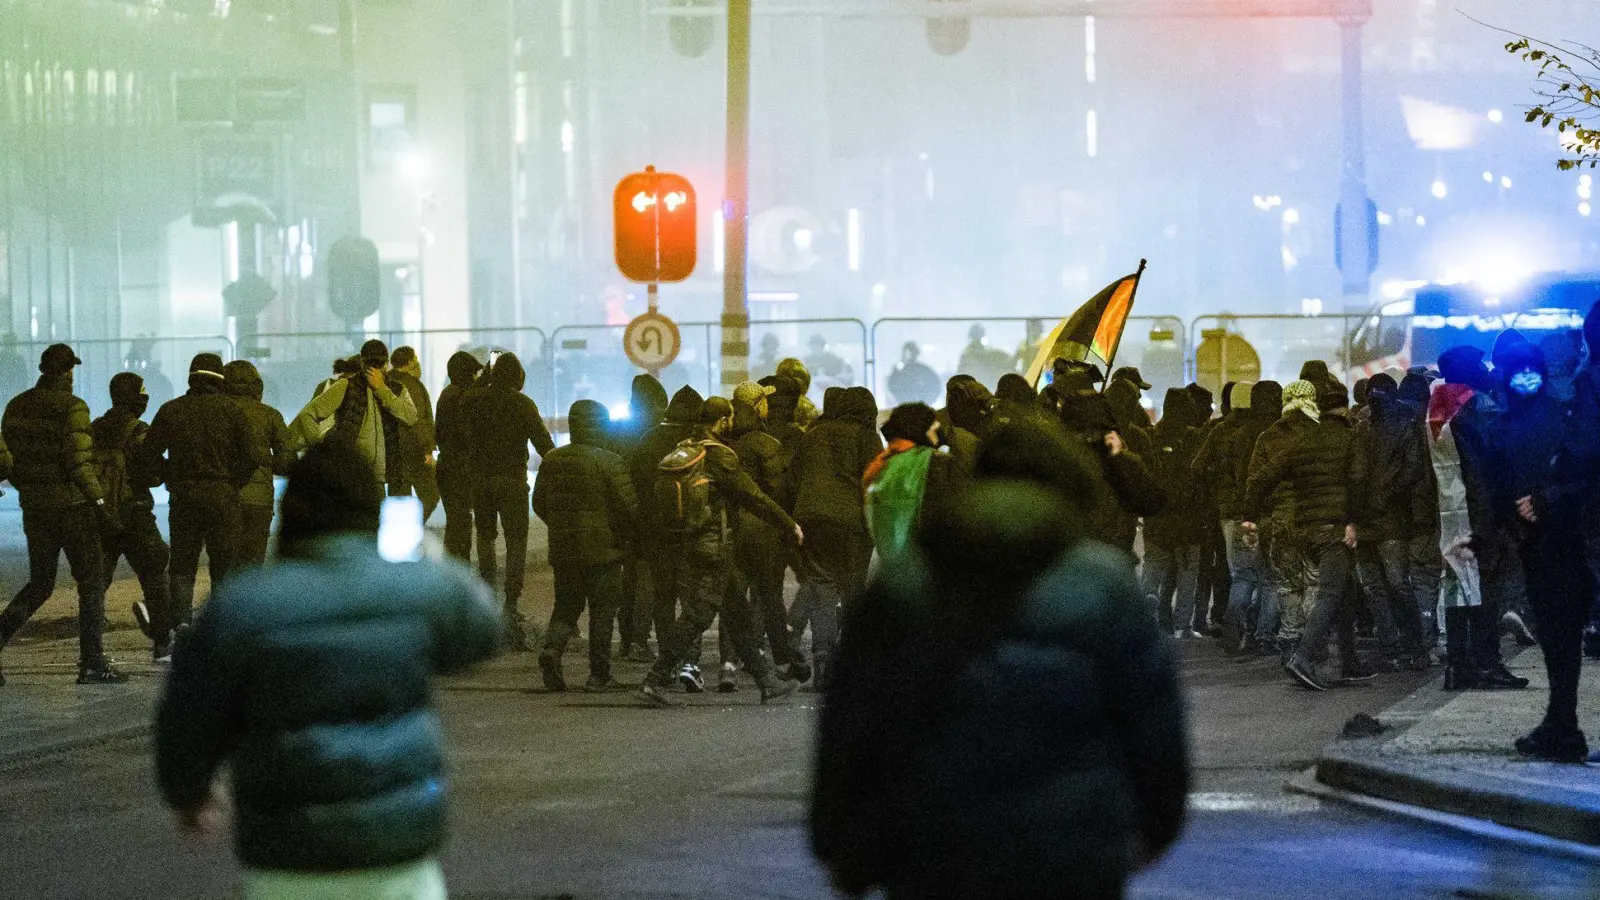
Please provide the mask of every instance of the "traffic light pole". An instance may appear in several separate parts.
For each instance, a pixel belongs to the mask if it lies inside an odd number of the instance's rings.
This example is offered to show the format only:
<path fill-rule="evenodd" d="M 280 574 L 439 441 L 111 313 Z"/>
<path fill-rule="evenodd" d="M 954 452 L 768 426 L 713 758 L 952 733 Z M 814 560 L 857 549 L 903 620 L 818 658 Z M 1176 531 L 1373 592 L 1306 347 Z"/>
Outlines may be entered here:
<path fill-rule="evenodd" d="M 725 232 L 724 305 L 722 319 L 721 363 L 723 395 L 731 397 L 734 387 L 748 379 L 750 346 L 747 279 L 751 22 L 751 0 L 727 0 L 728 44 L 727 97 L 726 198 L 722 210 Z"/>
<path fill-rule="evenodd" d="M 1340 245 L 1343 249 L 1341 271 L 1344 312 L 1366 312 L 1370 304 L 1370 273 L 1376 247 L 1372 246 L 1367 214 L 1368 202 L 1364 152 L 1362 29 L 1365 18 L 1351 17 L 1340 20 L 1342 72 L 1341 78 L 1342 160 L 1340 186 Z"/>

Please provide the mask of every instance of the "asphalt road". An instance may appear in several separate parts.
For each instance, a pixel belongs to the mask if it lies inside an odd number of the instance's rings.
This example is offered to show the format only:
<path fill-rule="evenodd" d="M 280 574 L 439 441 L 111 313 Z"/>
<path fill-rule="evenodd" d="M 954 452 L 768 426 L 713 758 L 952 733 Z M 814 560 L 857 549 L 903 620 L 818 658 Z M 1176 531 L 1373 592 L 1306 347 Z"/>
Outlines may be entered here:
<path fill-rule="evenodd" d="M 571 897 L 577 900 L 665 900 L 669 898 L 823 898 L 831 894 L 804 846 L 803 816 L 815 697 L 802 696 L 792 705 L 762 708 L 750 685 L 731 698 L 705 694 L 680 711 L 637 708 L 626 693 L 547 695 L 531 692 L 533 656 L 518 655 L 446 684 L 441 695 L 455 760 L 455 830 L 444 860 L 454 897 L 488 900 Z M 1600 879 L 1585 865 L 1286 794 L 1281 788 L 1356 711 L 1379 712 L 1419 686 L 1416 676 L 1388 676 L 1375 685 L 1314 695 L 1290 687 L 1269 663 L 1233 664 L 1203 642 L 1184 646 L 1199 775 L 1189 830 L 1172 854 L 1133 884 L 1135 898 L 1184 898 L 1362 900 L 1373 898 L 1572 898 L 1600 896 Z M 178 838 L 152 787 L 148 738 L 129 737 L 0 769 L 0 898 L 226 898 L 234 895 L 237 872 L 225 840 L 194 844 Z M 582 666 L 576 654 L 568 656 L 570 681 Z"/>

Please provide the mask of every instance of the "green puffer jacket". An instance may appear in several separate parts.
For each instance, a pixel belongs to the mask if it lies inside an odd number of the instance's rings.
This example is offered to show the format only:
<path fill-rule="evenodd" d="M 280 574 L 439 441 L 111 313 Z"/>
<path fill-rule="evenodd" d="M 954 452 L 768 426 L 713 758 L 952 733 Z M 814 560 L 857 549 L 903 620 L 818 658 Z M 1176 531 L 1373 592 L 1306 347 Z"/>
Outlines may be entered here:
<path fill-rule="evenodd" d="M 618 455 L 604 448 L 609 417 L 604 405 L 586 399 L 573 404 L 568 417 L 573 443 L 550 451 L 543 458 L 532 495 L 532 510 L 549 528 L 549 558 L 553 568 L 602 566 L 622 562 L 626 548 L 633 542 L 635 525 L 638 519 L 638 505 L 625 463 Z"/>
<path fill-rule="evenodd" d="M 433 674 L 460 670 L 494 653 L 503 622 L 486 588 L 465 570 L 447 563 L 384 563 L 369 535 L 333 538 L 273 566 L 239 573 L 220 586 L 180 641 L 156 722 L 156 771 L 163 796 L 174 809 L 197 809 L 210 795 L 213 780 L 223 763 L 231 763 L 238 855 L 248 868 L 300 872 L 334 872 L 402 865 L 436 854 L 446 834 L 446 790 L 442 724 L 431 704 Z"/>
<path fill-rule="evenodd" d="M 251 506 L 272 506 L 275 501 L 274 475 L 285 475 L 295 460 L 298 443 L 279 411 L 262 402 L 264 386 L 256 367 L 248 361 L 239 360 L 228 363 L 224 368 L 226 390 L 245 414 L 258 458 L 264 461 L 255 471 L 247 485 L 241 490 L 240 503 Z"/>
<path fill-rule="evenodd" d="M 18 395 L 6 407 L 0 429 L 15 461 L 9 479 L 18 490 L 20 505 L 26 509 L 61 508 L 104 499 L 94 461 L 90 413 L 86 402 L 73 395 L 71 375 L 41 376 L 36 386 Z"/>

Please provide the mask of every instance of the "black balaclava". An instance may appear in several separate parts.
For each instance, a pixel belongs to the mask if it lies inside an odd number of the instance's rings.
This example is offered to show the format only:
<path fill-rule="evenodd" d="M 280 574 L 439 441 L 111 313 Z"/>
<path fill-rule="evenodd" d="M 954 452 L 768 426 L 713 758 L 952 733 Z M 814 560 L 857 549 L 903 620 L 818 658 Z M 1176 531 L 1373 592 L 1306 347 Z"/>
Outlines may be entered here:
<path fill-rule="evenodd" d="M 143 377 L 133 372 L 124 372 L 112 377 L 109 387 L 113 408 L 127 412 L 137 418 L 142 417 L 149 407 L 149 395 L 145 390 Z"/>

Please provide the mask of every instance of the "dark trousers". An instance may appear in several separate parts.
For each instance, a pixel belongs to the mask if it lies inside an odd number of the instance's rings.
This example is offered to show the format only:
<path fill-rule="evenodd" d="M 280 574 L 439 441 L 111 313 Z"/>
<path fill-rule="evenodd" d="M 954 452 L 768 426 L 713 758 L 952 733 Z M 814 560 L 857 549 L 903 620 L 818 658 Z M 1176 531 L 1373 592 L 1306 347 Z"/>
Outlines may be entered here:
<path fill-rule="evenodd" d="M 819 685 L 825 685 L 831 658 L 836 649 L 842 604 L 859 592 L 871 553 L 870 537 L 865 530 L 834 522 L 815 522 L 802 524 L 805 537 L 801 550 L 800 580 L 809 598 L 809 613 L 812 632 L 812 657 Z"/>
<path fill-rule="evenodd" d="M 669 539 L 656 539 L 647 545 L 648 566 L 651 591 L 649 619 L 653 622 L 658 643 L 658 653 L 678 617 L 679 573 L 683 563 L 680 554 L 682 549 Z M 636 628 L 644 628 L 636 623 Z"/>
<path fill-rule="evenodd" d="M 1577 729 L 1578 688 L 1583 655 L 1583 631 L 1595 590 L 1595 584 L 1584 555 L 1584 543 L 1581 535 L 1546 533 L 1539 540 L 1524 544 L 1522 557 L 1526 575 L 1527 593 L 1537 625 L 1539 638 L 1549 682 L 1549 696 L 1544 725 L 1568 731 Z"/>
<path fill-rule="evenodd" d="M 29 562 L 29 581 L 0 614 L 0 647 L 4 647 L 33 614 L 48 601 L 55 587 L 60 556 L 64 552 L 77 585 L 79 600 L 80 665 L 94 665 L 102 660 L 106 586 L 102 552 L 102 538 L 93 506 L 88 503 L 68 507 L 23 509 L 23 530 L 27 542 Z"/>
<path fill-rule="evenodd" d="M 472 556 L 474 532 L 474 501 L 473 482 L 469 475 L 455 471 L 456 466 L 440 465 L 437 474 L 437 487 L 445 512 L 444 549 L 449 556 L 470 566 Z"/>
<path fill-rule="evenodd" d="M 739 560 L 737 591 L 744 593 L 751 609 L 757 642 L 764 636 L 770 648 L 773 662 L 778 665 L 788 665 L 805 661 L 789 628 L 788 613 L 784 603 L 784 585 L 788 553 L 780 539 L 740 543 L 737 553 Z"/>
<path fill-rule="evenodd" d="M 1388 653 L 1417 653 L 1430 646 L 1424 635 L 1424 627 L 1411 582 L 1411 543 L 1404 539 L 1361 541 L 1356 549 L 1356 567 L 1360 584 L 1373 604 L 1373 618 L 1381 646 Z"/>
<path fill-rule="evenodd" d="M 226 483 L 209 483 L 200 485 L 186 485 L 172 493 L 169 508 L 169 529 L 171 537 L 170 591 L 175 625 L 188 622 L 192 615 L 200 552 L 206 552 L 213 591 L 235 567 L 241 530 L 241 513 L 237 489 Z"/>
<path fill-rule="evenodd" d="M 270 537 L 274 510 L 271 505 L 241 504 L 240 511 L 240 534 L 237 558 L 237 565 L 241 568 L 251 566 L 260 566 L 265 564 Z"/>
<path fill-rule="evenodd" d="M 692 536 L 671 542 L 667 550 L 678 552 L 678 595 L 683 610 L 662 639 L 660 650 L 649 676 L 650 683 L 664 686 L 690 656 L 691 650 L 699 645 L 705 633 L 721 611 L 724 629 L 730 631 L 734 647 L 759 686 L 770 683 L 770 669 L 758 650 L 748 604 L 730 596 L 730 582 L 735 573 L 730 544 L 713 534 Z"/>
<path fill-rule="evenodd" d="M 125 509 L 122 515 L 120 532 L 104 536 L 102 549 L 104 582 L 107 586 L 111 583 L 120 560 L 125 556 L 140 584 L 144 600 L 151 617 L 151 629 L 158 643 L 163 642 L 177 622 L 170 601 L 169 569 L 170 550 L 158 527 L 152 507 L 137 505 Z"/>
<path fill-rule="evenodd" d="M 1473 671 L 1500 662 L 1498 610 L 1492 603 L 1486 602 L 1478 606 L 1462 607 L 1446 607 L 1446 660 L 1449 665 Z"/>
<path fill-rule="evenodd" d="M 429 519 L 440 504 L 441 496 L 435 467 L 420 463 L 413 463 L 399 484 L 392 484 L 387 487 L 388 496 L 416 496 L 422 504 L 424 524 Z"/>
<path fill-rule="evenodd" d="M 589 662 L 591 679 L 609 682 L 611 675 L 610 662 L 611 630 L 622 590 L 622 565 L 589 566 L 554 566 L 554 587 L 555 599 L 542 654 L 560 660 L 576 630 L 579 618 L 587 608 L 588 612 Z"/>
<path fill-rule="evenodd" d="M 624 650 L 648 644 L 652 629 L 652 607 L 654 595 L 654 587 L 650 572 L 650 564 L 644 552 L 636 547 L 629 552 L 623 564 L 621 593 L 616 616 L 616 632 Z"/>
<path fill-rule="evenodd" d="M 529 490 L 525 473 L 519 475 L 487 477 L 478 481 L 474 489 L 474 511 L 478 549 L 480 576 L 492 586 L 498 581 L 495 545 L 499 529 L 504 528 L 506 543 L 504 586 L 504 606 L 508 613 L 515 613 L 523 591 L 530 523 Z"/>
<path fill-rule="evenodd" d="M 1296 655 L 1314 662 L 1325 658 L 1327 638 L 1337 633 L 1341 659 L 1347 667 L 1355 661 L 1354 633 L 1355 615 L 1352 586 L 1353 553 L 1345 543 L 1343 526 L 1324 525 L 1305 529 L 1304 538 L 1311 555 L 1309 615 Z"/>

